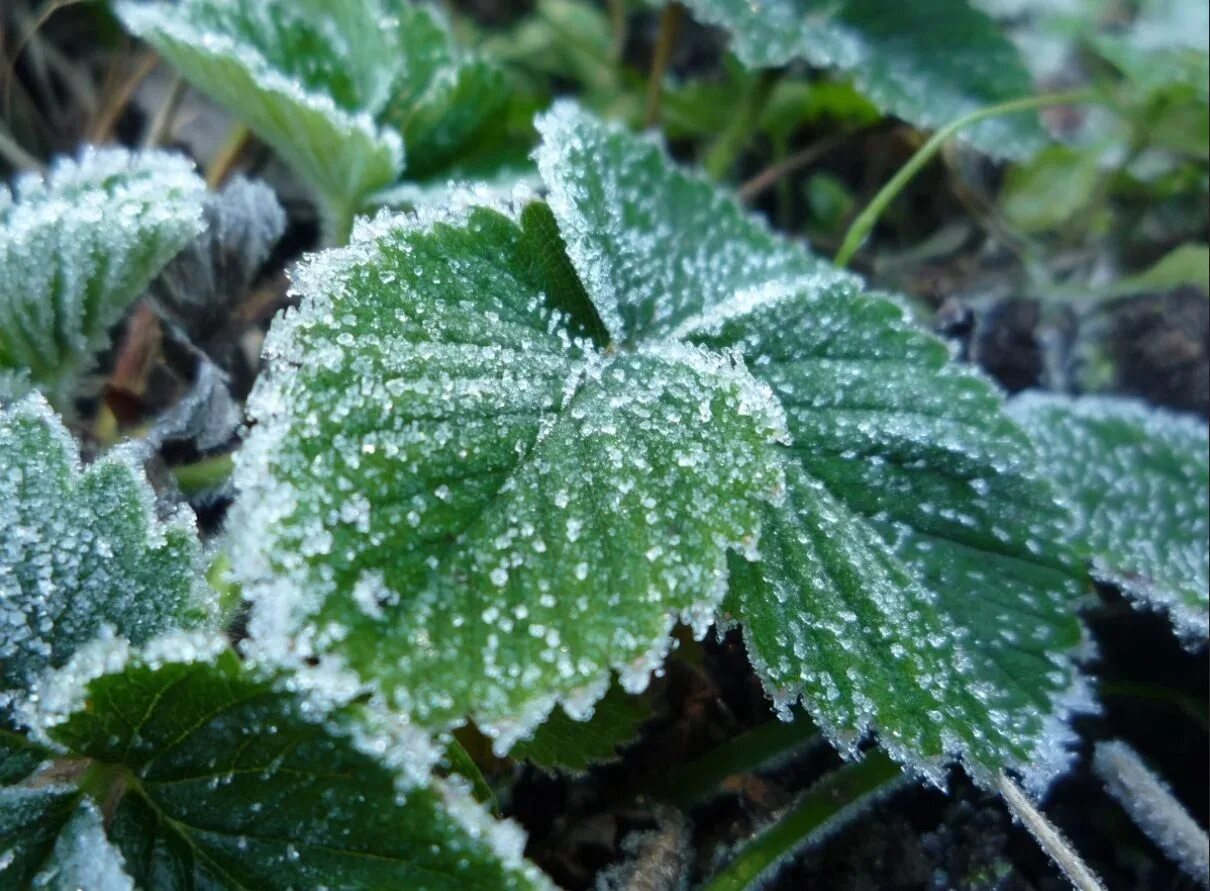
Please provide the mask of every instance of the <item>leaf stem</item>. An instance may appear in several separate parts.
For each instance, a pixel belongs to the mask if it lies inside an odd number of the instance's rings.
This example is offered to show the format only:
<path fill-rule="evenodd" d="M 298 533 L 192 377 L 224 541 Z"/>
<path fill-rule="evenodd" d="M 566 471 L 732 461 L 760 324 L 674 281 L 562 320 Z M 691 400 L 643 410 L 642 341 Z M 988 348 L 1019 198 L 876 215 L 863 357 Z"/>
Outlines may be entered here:
<path fill-rule="evenodd" d="M 779 182 L 786 176 L 812 164 L 830 152 L 851 135 L 852 131 L 842 131 L 808 145 L 793 154 L 780 159 L 744 183 L 737 191 L 738 198 L 745 203 L 750 202 L 766 190 Z"/>
<path fill-rule="evenodd" d="M 1000 773 L 996 781 L 997 787 L 1009 809 L 1025 826 L 1040 846 L 1061 870 L 1077 891 L 1106 891 L 1097 876 L 1085 865 L 1080 857 L 1058 830 L 1034 805 L 1024 793 L 1007 774 Z"/>
<path fill-rule="evenodd" d="M 1055 106 L 1087 103 L 1097 99 L 1097 93 L 1091 89 L 1025 97 L 979 109 L 955 119 L 935 132 L 882 188 L 850 226 L 833 262 L 841 268 L 847 265 L 885 210 L 915 176 L 944 146 L 957 133 L 970 125 L 989 118 Z"/>
<path fill-rule="evenodd" d="M 739 735 L 681 767 L 652 791 L 652 795 L 684 808 L 709 797 L 728 777 L 755 770 L 763 765 L 801 750 L 820 738 L 818 728 L 804 716 L 798 714 L 792 722 L 771 720 Z"/>
<path fill-rule="evenodd" d="M 182 465 L 172 468 L 172 472 L 180 489 L 187 497 L 222 484 L 231 474 L 233 469 L 233 460 L 231 454 L 222 454 L 202 459 L 190 464 Z"/>
<path fill-rule="evenodd" d="M 608 0 L 608 5 L 611 35 L 611 58 L 615 63 L 621 61 L 628 34 L 628 5 L 627 0 Z"/>
<path fill-rule="evenodd" d="M 319 204 L 321 231 L 321 243 L 324 248 L 342 247 L 349 242 L 356 213 L 356 204 L 343 200 L 332 200 L 326 197 L 320 197 Z"/>
<path fill-rule="evenodd" d="M 826 776 L 805 792 L 786 814 L 748 843 L 733 861 L 704 886 L 703 891 L 744 891 L 795 852 L 857 813 L 861 807 L 877 796 L 895 790 L 904 776 L 897 765 L 884 753 L 876 750 L 868 753 L 861 761 L 846 765 Z"/>
<path fill-rule="evenodd" d="M 212 189 L 218 189 L 225 181 L 230 174 L 236 162 L 252 137 L 250 131 L 244 124 L 235 124 L 231 129 L 225 141 L 211 161 L 207 170 L 206 181 L 208 186 Z"/>
<path fill-rule="evenodd" d="M 664 77 L 673 51 L 683 11 L 682 5 L 674 0 L 665 6 L 661 14 L 658 37 L 653 54 L 647 90 L 645 117 L 645 126 L 650 127 L 658 123 L 660 116 Z"/>

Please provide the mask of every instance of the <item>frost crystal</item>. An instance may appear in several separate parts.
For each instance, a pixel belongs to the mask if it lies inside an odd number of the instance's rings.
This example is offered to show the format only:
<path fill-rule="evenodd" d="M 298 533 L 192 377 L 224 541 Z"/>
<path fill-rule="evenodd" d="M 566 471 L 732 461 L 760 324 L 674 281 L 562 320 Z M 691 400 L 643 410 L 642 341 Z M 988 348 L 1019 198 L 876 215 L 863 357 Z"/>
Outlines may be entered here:
<path fill-rule="evenodd" d="M 1073 506 L 1074 534 L 1092 559 L 1095 574 L 1147 605 L 1167 611 L 1178 634 L 1190 646 L 1205 644 L 1210 619 L 1210 441 L 1204 421 L 1149 407 L 1136 401 L 1107 397 L 1072 398 L 1028 393 L 1013 400 L 1010 411 L 1034 436 L 1044 468 Z"/>
<path fill-rule="evenodd" d="M 536 158 L 550 193 L 550 206 L 427 209 L 413 217 L 385 216 L 359 226 L 350 248 L 313 257 L 295 277 L 301 307 L 276 322 L 265 347 L 269 365 L 249 404 L 255 427 L 236 464 L 240 496 L 231 518 L 234 568 L 253 604 L 248 652 L 259 663 L 290 665 L 299 686 L 339 698 L 369 692 L 376 707 L 439 735 L 471 716 L 504 754 L 561 702 L 572 717 L 587 717 L 615 671 L 624 690 L 640 691 L 662 664 L 678 620 L 702 634 L 720 609 L 745 626 L 754 663 L 778 705 L 802 698 L 843 747 L 875 728 L 896 756 L 936 778 L 944 761 L 960 755 L 978 777 L 1061 750 L 1060 714 L 1077 700 L 1071 651 L 1082 639 L 1069 602 L 1077 585 L 1059 535 L 1064 514 L 1029 470 L 1030 448 L 984 380 L 949 365 L 943 345 L 913 328 L 900 307 L 771 232 L 697 177 L 676 170 L 658 146 L 561 103 L 538 122 L 545 141 Z"/>
<path fill-rule="evenodd" d="M 184 506 L 159 519 L 153 496 L 133 449 L 119 449 L 82 469 L 75 443 L 42 397 L 33 395 L 0 412 L 0 574 L 0 664 L 9 694 L 20 696 L 45 669 L 63 664 L 107 624 L 132 641 L 143 641 L 169 626 L 202 622 L 209 614 L 211 593 L 204 587 L 199 570 L 199 550 L 192 513 Z"/>
<path fill-rule="evenodd" d="M 45 177 L 26 175 L 16 180 L 11 193 L 0 185 L 0 375 L 9 369 L 27 373 L 37 384 L 52 390 L 62 387 L 107 341 L 107 333 L 163 265 L 204 228 L 201 213 L 205 185 L 184 158 L 162 153 L 135 154 L 119 149 L 86 149 L 77 160 L 60 160 Z"/>
<path fill-rule="evenodd" d="M 747 65 L 758 68 L 780 67 L 796 59 L 849 74 L 864 93 L 888 111 L 926 128 L 935 128 L 983 106 L 1027 96 L 1032 86 L 1019 54 L 990 18 L 965 0 L 915 0 L 909 3 L 888 4 L 874 0 L 685 0 L 689 9 L 704 21 L 730 31 L 737 56 Z M 960 136 L 994 156 L 1025 157 L 1037 150 L 1044 136 L 1036 117 L 1010 116 L 979 122 Z"/>

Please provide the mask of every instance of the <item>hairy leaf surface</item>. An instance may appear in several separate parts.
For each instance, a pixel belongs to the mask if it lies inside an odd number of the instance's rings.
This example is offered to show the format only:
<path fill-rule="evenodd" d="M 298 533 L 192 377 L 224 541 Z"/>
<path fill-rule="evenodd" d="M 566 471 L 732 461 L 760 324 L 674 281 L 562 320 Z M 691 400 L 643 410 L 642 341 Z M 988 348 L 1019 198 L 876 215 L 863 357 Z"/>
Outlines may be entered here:
<path fill-rule="evenodd" d="M 27 876 L 45 859 L 39 878 L 51 887 L 232 888 L 375 887 L 509 889 L 549 887 L 544 878 L 520 857 L 524 838 L 514 825 L 491 820 L 460 787 L 439 781 L 417 788 L 382 760 L 381 751 L 400 759 L 409 757 L 406 738 L 351 735 L 341 720 L 244 668 L 222 638 L 178 632 L 155 640 L 139 651 L 112 637 L 90 645 L 51 677 L 32 723 L 39 734 L 64 751 L 57 772 L 81 777 L 81 785 L 43 786 L 40 774 L 0 792 L 0 822 L 4 845 L 17 854 L 0 862 L 0 875 L 6 880 Z M 108 815 L 102 827 L 96 809 L 103 803 Z"/>
<path fill-rule="evenodd" d="M 1068 655 L 1081 638 L 1071 607 L 1080 589 L 1064 544 L 1063 512 L 1030 469 L 1034 457 L 1026 438 L 1003 415 L 998 397 L 984 380 L 949 363 L 945 347 L 913 325 L 891 299 L 861 292 L 854 278 L 835 272 L 739 213 L 735 205 L 694 178 L 674 170 L 657 147 L 561 106 L 539 123 L 546 141 L 537 155 L 561 229 L 598 306 L 615 306 L 615 326 L 636 340 L 670 331 L 689 342 L 742 355 L 753 374 L 769 384 L 784 408 L 793 442 L 786 455 L 789 498 L 767 518 L 758 564 L 736 563 L 728 611 L 747 628 L 754 661 L 779 705 L 802 697 L 838 740 L 854 740 L 872 725 L 901 757 L 924 766 L 961 751 L 977 772 L 1007 763 L 1036 762 L 1040 776 L 1051 772 L 1062 755 L 1061 737 L 1048 722 L 1083 697 Z M 742 252 L 711 241 L 715 226 L 748 249 Z M 675 290 L 663 302 L 652 280 Z M 698 226 L 677 234 L 682 220 Z"/>
<path fill-rule="evenodd" d="M 206 186 L 185 159 L 162 153 L 135 154 L 119 149 L 86 149 L 77 160 L 60 159 L 45 177 L 30 174 L 16 179 L 12 192 L 0 185 L 0 376 L 8 369 L 27 373 L 33 381 L 51 391 L 61 387 L 107 343 L 107 333 L 165 263 L 203 229 L 201 210 Z"/>
<path fill-rule="evenodd" d="M 276 325 L 269 342 L 270 371 L 251 402 L 257 428 L 239 462 L 234 565 L 255 605 L 250 627 L 255 657 L 290 664 L 319 689 L 371 690 L 382 705 L 438 732 L 472 716 L 506 752 L 560 700 L 575 718 L 603 694 L 611 668 L 632 691 L 660 664 L 677 618 L 703 630 L 719 608 L 746 627 L 755 666 L 780 707 L 802 698 L 838 741 L 848 745 L 873 728 L 902 760 L 933 774 L 957 755 L 982 779 L 1005 766 L 1035 762 L 1041 776 L 1063 752 L 1057 725 L 1078 688 L 1069 653 L 1081 636 L 1070 605 L 1077 588 L 1061 538 L 1063 514 L 1029 468 L 1033 452 L 983 379 L 949 365 L 944 346 L 912 327 L 900 306 L 773 234 L 699 179 L 676 170 L 658 146 L 562 104 L 539 120 L 545 143 L 537 155 L 551 203 L 509 216 L 483 209 L 366 225 L 350 249 L 318 258 L 298 280 L 302 309 Z"/>
<path fill-rule="evenodd" d="M 154 45 L 195 86 L 229 109 L 275 150 L 319 193 L 331 227 L 343 225 L 369 194 L 395 182 L 403 170 L 405 143 L 414 175 L 432 173 L 456 161 L 505 104 L 505 84 L 498 70 L 457 47 L 435 11 L 399 0 L 351 0 L 337 4 L 308 0 L 189 0 L 182 4 L 126 2 L 116 7 L 128 29 Z"/>
<path fill-rule="evenodd" d="M 235 564 L 256 604 L 251 626 L 260 653 L 295 662 L 315 656 L 353 674 L 424 725 L 443 730 L 471 714 L 504 753 L 559 701 L 581 712 L 602 694 L 614 669 L 628 689 L 641 689 L 669 646 L 668 632 L 679 617 L 704 630 L 726 588 L 726 548 L 753 545 L 762 501 L 777 498 L 782 475 L 764 446 L 782 436 L 780 412 L 767 391 L 729 357 L 670 342 L 613 354 L 568 336 L 566 316 L 545 304 L 542 265 L 516 222 L 485 208 L 462 219 L 420 225 L 396 217 L 366 228 L 352 248 L 315 259 L 297 282 L 305 300 L 299 313 L 277 326 L 267 347 L 274 364 L 250 403 L 259 427 L 237 462 L 241 499 L 233 518 L 236 535 Z"/>
<path fill-rule="evenodd" d="M 1210 442 L 1205 424 L 1198 419 L 1148 407 L 1132 400 L 1109 397 L 1068 398 L 1054 395 L 1030 394 L 1012 400 L 1010 412 L 1034 436 L 1046 471 L 1072 503 L 1076 536 L 1091 558 L 1097 576 L 1147 604 L 1166 610 L 1180 636 L 1192 645 L 1207 640 L 1210 601 Z"/>
<path fill-rule="evenodd" d="M 77 446 L 43 398 L 35 395 L 0 411 L 0 569 L 0 663 L 5 697 L 22 695 L 46 668 L 61 666 L 80 645 L 92 639 L 104 624 L 137 643 L 175 625 L 202 623 L 210 613 L 210 594 L 201 579 L 194 515 L 184 506 L 161 519 L 135 451 L 121 448 L 82 468 Z"/>
<path fill-rule="evenodd" d="M 732 35 L 734 51 L 745 64 L 756 68 L 778 67 L 796 59 L 849 73 L 861 90 L 885 110 L 930 130 L 983 106 L 1029 95 L 1032 84 L 1015 48 L 988 16 L 965 0 L 918 0 L 904 4 L 867 0 L 686 0 L 686 5 L 704 21 L 724 28 Z M 996 156 L 1023 157 L 1042 145 L 1043 133 L 1036 118 L 1016 115 L 979 122 L 960 135 L 981 150 Z"/>

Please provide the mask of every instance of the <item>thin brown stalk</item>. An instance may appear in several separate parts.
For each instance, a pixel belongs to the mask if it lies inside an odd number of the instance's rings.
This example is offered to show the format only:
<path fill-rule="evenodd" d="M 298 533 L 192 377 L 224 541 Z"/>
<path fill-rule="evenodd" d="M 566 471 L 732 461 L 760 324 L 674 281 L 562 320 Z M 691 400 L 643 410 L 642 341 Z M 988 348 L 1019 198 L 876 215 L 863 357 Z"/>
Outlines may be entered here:
<path fill-rule="evenodd" d="M 765 169 L 741 185 L 737 193 L 741 201 L 750 202 L 785 177 L 811 165 L 829 153 L 852 134 L 848 132 L 841 132 L 813 143 Z"/>
<path fill-rule="evenodd" d="M 645 125 L 649 127 L 658 123 L 660 117 L 664 78 L 672 55 L 684 8 L 675 0 L 664 7 L 660 17 L 659 33 L 653 54 L 647 89 L 645 117 Z"/>

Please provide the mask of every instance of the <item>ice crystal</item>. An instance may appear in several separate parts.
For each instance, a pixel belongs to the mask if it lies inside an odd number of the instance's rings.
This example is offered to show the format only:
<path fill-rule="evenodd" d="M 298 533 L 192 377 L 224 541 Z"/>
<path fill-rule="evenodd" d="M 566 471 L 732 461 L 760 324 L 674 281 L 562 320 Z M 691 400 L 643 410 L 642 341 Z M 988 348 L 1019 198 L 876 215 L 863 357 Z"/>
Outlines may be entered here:
<path fill-rule="evenodd" d="M 62 387 L 107 341 L 108 331 L 165 263 L 203 229 L 201 210 L 205 187 L 184 158 L 162 153 L 131 153 L 122 149 L 89 149 L 76 160 L 61 159 L 46 176 L 26 175 L 17 179 L 11 192 L 0 186 L 0 374 L 12 369 L 28 374 L 35 383 L 52 390 Z"/>

